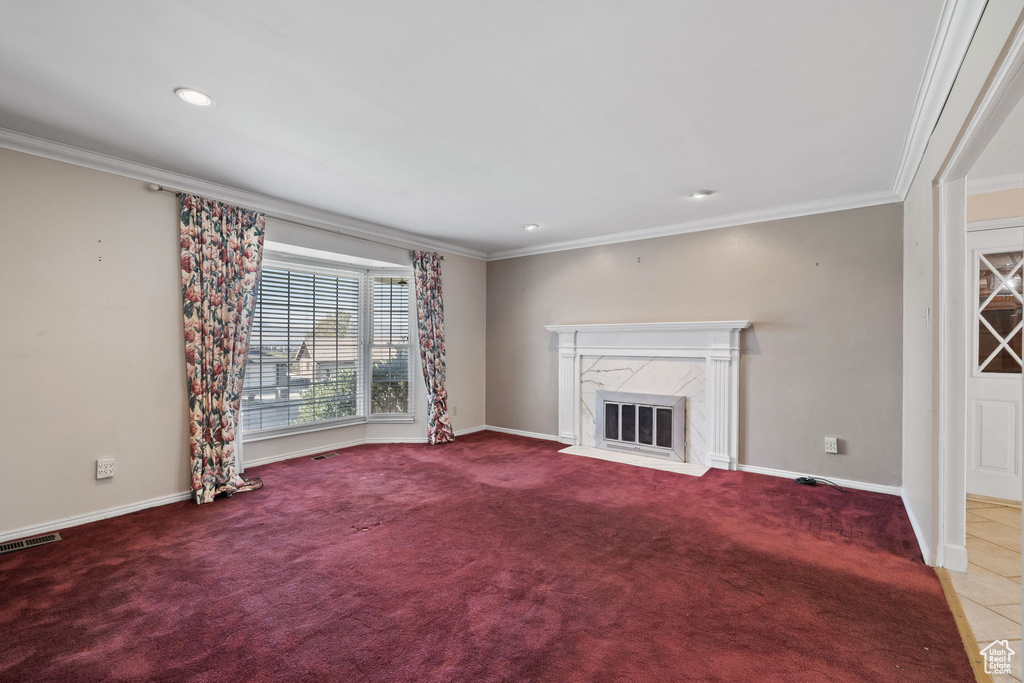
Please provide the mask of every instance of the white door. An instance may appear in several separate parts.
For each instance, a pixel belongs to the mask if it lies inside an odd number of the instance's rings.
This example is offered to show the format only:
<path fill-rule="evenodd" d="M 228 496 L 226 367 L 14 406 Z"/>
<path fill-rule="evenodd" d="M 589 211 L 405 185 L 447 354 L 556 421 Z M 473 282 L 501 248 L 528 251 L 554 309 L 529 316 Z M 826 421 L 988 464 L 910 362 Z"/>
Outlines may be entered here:
<path fill-rule="evenodd" d="M 1022 293 L 1022 241 L 1020 228 L 1006 228 L 967 233 L 968 279 L 971 331 L 969 374 L 966 384 L 967 430 L 967 493 L 1021 501 L 1022 490 L 1020 445 L 1022 421 L 1022 348 L 1024 297 Z"/>

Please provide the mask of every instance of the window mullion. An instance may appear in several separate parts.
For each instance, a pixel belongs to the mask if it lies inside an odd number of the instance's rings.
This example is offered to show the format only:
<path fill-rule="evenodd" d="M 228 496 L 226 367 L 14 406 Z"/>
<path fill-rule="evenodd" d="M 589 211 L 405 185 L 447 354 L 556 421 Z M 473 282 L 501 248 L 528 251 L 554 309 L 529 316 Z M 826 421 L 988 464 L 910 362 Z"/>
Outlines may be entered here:
<path fill-rule="evenodd" d="M 359 352 L 359 365 L 358 384 L 360 388 L 359 395 L 359 414 L 365 416 L 370 414 L 372 383 L 371 337 L 372 333 L 372 276 L 367 273 L 360 278 L 360 305 L 358 325 Z"/>

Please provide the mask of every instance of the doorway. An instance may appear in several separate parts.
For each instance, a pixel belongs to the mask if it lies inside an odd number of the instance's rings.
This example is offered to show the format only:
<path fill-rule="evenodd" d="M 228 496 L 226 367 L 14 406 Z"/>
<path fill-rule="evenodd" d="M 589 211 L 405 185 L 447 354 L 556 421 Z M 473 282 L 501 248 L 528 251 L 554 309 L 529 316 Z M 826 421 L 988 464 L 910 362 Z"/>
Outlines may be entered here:
<path fill-rule="evenodd" d="M 966 443 L 966 491 L 969 496 L 1020 502 L 1022 490 L 1021 467 L 1022 386 L 1021 381 L 1024 298 L 1021 287 L 1024 250 L 1024 235 L 1020 227 L 971 230 L 969 222 L 966 243 L 966 299 L 971 310 L 967 316 L 969 332 L 966 389 L 967 426 Z M 1018 193 L 1008 188 L 1007 212 L 1013 212 L 1014 198 Z M 1024 200 L 1022 200 L 1016 213 L 1024 213 Z M 1024 156 L 1020 175 L 1024 186 Z M 1024 128 L 1020 136 L 1024 142 Z"/>

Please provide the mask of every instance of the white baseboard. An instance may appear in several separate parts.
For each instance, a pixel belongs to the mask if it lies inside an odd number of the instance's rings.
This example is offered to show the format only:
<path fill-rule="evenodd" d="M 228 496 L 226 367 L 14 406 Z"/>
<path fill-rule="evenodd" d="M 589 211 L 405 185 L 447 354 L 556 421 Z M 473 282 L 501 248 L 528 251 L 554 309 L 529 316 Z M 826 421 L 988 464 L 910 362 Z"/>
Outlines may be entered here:
<path fill-rule="evenodd" d="M 945 544 L 942 549 L 941 566 L 951 571 L 963 572 L 967 572 L 968 568 L 968 551 L 964 545 L 959 545 Z"/>
<path fill-rule="evenodd" d="M 47 533 L 125 514 L 149 508 L 187 500 L 192 497 L 192 492 L 184 492 L 78 515 L 72 516 L 49 522 L 24 527 L 0 533 L 0 542 L 4 542 Z M 398 438 L 375 437 L 348 441 L 330 445 L 275 455 L 245 462 L 246 469 L 281 461 L 369 443 L 425 443 L 426 438 Z M 457 436 L 490 429 L 482 425 L 455 432 Z"/>
<path fill-rule="evenodd" d="M 366 443 L 366 439 L 356 439 L 335 444 L 322 446 L 303 450 L 284 453 L 252 460 L 246 460 L 245 464 L 246 472 L 251 468 L 272 463 L 316 454 L 363 444 Z"/>
<path fill-rule="evenodd" d="M 367 444 L 394 443 L 426 443 L 426 437 L 418 438 L 371 437 L 358 439 L 296 451 L 284 453 L 245 462 L 246 472 L 251 468 L 286 460 L 314 455 L 321 453 Z"/>
<path fill-rule="evenodd" d="M 456 437 L 487 430 L 490 428 L 485 425 L 480 425 L 478 426 L 459 430 L 455 430 Z"/>
<path fill-rule="evenodd" d="M 784 478 L 794 479 L 803 476 L 828 479 L 841 487 L 881 493 L 898 496 L 902 496 L 902 488 L 898 486 L 885 485 L 859 481 L 806 473 L 795 472 L 772 468 L 744 464 L 740 463 L 737 467 L 739 471 L 749 472 Z"/>
<path fill-rule="evenodd" d="M 531 438 L 558 442 L 561 439 L 555 435 L 532 432 L 488 425 L 482 428 L 483 429 L 496 432 L 526 437 Z"/>
<path fill-rule="evenodd" d="M 933 554 L 929 544 L 923 533 L 911 506 L 908 502 L 905 496 L 901 495 L 903 501 L 903 505 L 906 511 L 914 532 L 925 563 L 930 566 L 936 566 L 936 559 Z"/>
<path fill-rule="evenodd" d="M 371 437 L 356 439 L 325 446 L 279 454 L 245 462 L 246 469 L 272 463 L 316 454 L 366 444 L 399 443 L 426 443 L 426 436 L 422 437 L 407 437 L 403 438 L 385 437 Z M 456 437 L 488 429 L 490 428 L 483 425 L 455 431 Z"/>
<path fill-rule="evenodd" d="M 0 542 L 4 542 L 47 533 L 130 513 L 149 508 L 189 500 L 192 496 L 192 492 L 182 492 L 138 502 L 117 506 L 94 512 L 71 516 L 48 522 L 29 526 L 0 533 Z"/>

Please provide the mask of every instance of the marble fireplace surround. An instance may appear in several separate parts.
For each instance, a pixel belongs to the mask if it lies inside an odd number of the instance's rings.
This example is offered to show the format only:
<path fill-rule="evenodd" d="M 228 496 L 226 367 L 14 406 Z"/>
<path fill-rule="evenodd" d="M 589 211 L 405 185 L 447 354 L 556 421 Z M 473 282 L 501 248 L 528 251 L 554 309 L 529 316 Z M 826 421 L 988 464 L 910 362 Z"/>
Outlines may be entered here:
<path fill-rule="evenodd" d="M 558 334 L 559 366 L 558 374 L 559 440 L 563 443 L 578 446 L 593 445 L 594 431 L 593 414 L 587 416 L 587 402 L 602 387 L 614 390 L 644 392 L 640 384 L 645 373 L 653 381 L 659 382 L 661 390 L 645 392 L 665 394 L 673 390 L 687 397 L 686 447 L 688 460 L 723 469 L 736 469 L 738 462 L 739 361 L 740 331 L 750 326 L 750 321 L 710 321 L 655 323 L 551 325 L 544 328 Z M 595 372 L 608 373 L 600 380 L 592 379 Z"/>

